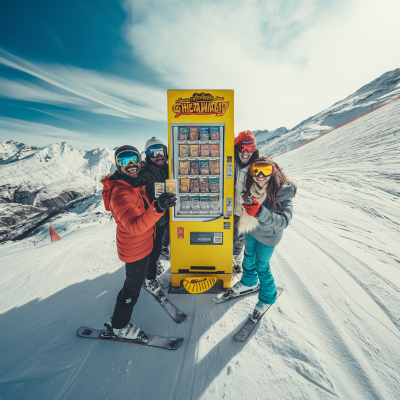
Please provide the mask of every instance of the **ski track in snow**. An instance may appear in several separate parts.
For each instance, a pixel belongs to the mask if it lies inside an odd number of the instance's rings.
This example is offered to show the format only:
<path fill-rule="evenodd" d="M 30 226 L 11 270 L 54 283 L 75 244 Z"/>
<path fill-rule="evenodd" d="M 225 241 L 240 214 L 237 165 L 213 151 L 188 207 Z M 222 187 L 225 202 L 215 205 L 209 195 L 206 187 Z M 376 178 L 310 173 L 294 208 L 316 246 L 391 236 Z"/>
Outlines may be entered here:
<path fill-rule="evenodd" d="M 189 316 L 182 324 L 176 324 L 149 293 L 142 292 L 131 319 L 148 333 L 185 338 L 182 348 L 173 352 L 137 345 L 97 341 L 78 338 L 74 332 L 83 325 L 99 328 L 112 311 L 124 278 L 123 264 L 118 260 L 115 247 L 115 225 L 100 203 L 90 199 L 77 209 L 57 217 L 52 224 L 62 237 L 61 241 L 50 244 L 46 225 L 33 237 L 0 245 L 0 308 L 2 355 L 0 362 L 0 399 L 40 398 L 65 400 L 77 398 L 203 400 L 251 398 L 258 399 L 399 399 L 400 347 L 400 251 L 398 244 L 400 225 L 399 213 L 400 173 L 398 165 L 400 142 L 400 101 L 392 103 L 301 148 L 276 158 L 300 189 L 294 201 L 294 218 L 272 258 L 271 264 L 276 283 L 284 287 L 283 294 L 258 325 L 247 342 L 241 343 L 232 338 L 250 314 L 257 300 L 256 295 L 216 305 L 211 294 L 195 295 L 168 295 L 170 301 Z M 42 239 L 39 246 L 32 245 Z"/>

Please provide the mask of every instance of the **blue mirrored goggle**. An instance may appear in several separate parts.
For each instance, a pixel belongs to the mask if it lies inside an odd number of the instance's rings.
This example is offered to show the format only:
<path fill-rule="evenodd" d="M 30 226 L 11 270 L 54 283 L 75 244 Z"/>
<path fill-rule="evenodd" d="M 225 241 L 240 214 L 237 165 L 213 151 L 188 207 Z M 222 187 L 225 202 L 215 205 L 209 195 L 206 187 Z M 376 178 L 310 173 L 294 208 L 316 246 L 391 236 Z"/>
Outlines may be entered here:
<path fill-rule="evenodd" d="M 141 163 L 141 157 L 139 153 L 132 150 L 125 150 L 116 155 L 116 163 L 118 166 L 125 167 L 130 163 L 137 164 Z"/>
<path fill-rule="evenodd" d="M 156 158 L 160 155 L 162 157 L 166 157 L 168 153 L 167 152 L 167 147 L 163 145 L 152 145 L 154 146 L 150 146 L 146 151 L 146 156 L 152 158 Z"/>

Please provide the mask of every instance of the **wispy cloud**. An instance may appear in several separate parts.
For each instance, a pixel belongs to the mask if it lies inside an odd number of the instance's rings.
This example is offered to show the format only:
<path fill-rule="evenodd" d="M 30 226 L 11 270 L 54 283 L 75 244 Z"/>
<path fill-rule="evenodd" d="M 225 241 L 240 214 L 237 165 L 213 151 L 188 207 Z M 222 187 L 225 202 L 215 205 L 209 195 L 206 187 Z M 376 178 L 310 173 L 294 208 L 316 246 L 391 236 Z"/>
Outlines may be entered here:
<path fill-rule="evenodd" d="M 22 59 L 0 49 L 0 64 L 25 73 L 36 79 L 36 83 L 25 81 L 13 81 L 2 78 L 1 83 L 5 89 L 0 92 L 0 96 L 17 99 L 69 107 L 90 112 L 107 114 L 124 118 L 140 118 L 158 121 L 165 120 L 166 98 L 166 93 L 159 89 L 135 81 L 72 66 L 66 66 L 55 64 L 47 64 L 32 62 Z"/>
<path fill-rule="evenodd" d="M 29 108 L 34 111 L 35 111 L 61 119 L 69 122 L 76 123 L 81 123 L 81 121 L 75 118 L 56 112 L 52 111 L 47 111 L 33 108 Z"/>
<path fill-rule="evenodd" d="M 285 124 L 289 129 L 304 119 L 340 100 L 379 75 L 400 65 L 400 54 L 397 50 L 400 27 L 398 20 L 400 13 L 400 3 L 396 0 L 353 0 L 349 2 L 343 0 L 327 1 L 316 0 L 214 1 L 188 2 L 184 0 L 173 0 L 166 2 L 155 0 L 124 0 L 124 6 L 130 16 L 125 32 L 126 40 L 132 47 L 133 54 L 161 76 L 167 86 L 186 88 L 235 88 L 236 108 L 235 126 L 237 130 L 261 128 L 273 129 Z"/>
<path fill-rule="evenodd" d="M 19 100 L 49 104 L 64 107 L 70 107 L 72 103 L 77 107 L 82 107 L 87 105 L 87 101 L 76 96 L 68 94 L 68 92 L 62 91 L 57 88 L 53 88 L 51 90 L 28 81 L 20 80 L 13 80 L 2 78 L 0 76 L 0 85 L 1 89 L 0 94 L 1 97 Z"/>

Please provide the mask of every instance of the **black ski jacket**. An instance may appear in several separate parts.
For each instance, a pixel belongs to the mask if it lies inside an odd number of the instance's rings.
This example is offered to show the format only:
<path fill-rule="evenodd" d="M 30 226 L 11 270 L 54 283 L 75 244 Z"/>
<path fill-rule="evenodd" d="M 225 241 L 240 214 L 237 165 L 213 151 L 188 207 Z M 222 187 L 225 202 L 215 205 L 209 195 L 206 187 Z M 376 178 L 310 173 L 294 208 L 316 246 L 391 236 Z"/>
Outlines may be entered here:
<path fill-rule="evenodd" d="M 164 167 L 159 167 L 152 162 L 147 156 L 146 158 L 143 170 L 143 177 L 146 182 L 146 192 L 149 198 L 150 202 L 156 199 L 155 194 L 154 183 L 156 182 L 165 183 L 165 180 L 168 179 L 168 163 L 166 163 Z M 166 224 L 169 220 L 169 214 L 167 209 L 165 213 L 158 222 L 157 220 L 156 226 L 161 226 Z"/>

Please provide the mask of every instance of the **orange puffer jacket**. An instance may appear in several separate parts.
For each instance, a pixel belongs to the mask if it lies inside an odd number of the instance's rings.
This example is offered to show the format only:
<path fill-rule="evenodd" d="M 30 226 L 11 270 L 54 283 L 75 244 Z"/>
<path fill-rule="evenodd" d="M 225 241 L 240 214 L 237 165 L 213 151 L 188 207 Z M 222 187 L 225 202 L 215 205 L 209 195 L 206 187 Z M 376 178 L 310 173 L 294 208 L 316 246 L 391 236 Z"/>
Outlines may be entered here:
<path fill-rule="evenodd" d="M 163 214 L 157 212 L 154 205 L 155 200 L 151 205 L 146 193 L 145 186 L 141 186 L 135 188 L 128 183 L 122 180 L 110 180 L 111 175 L 102 178 L 103 189 L 102 194 L 105 207 L 107 211 L 111 211 L 117 225 L 116 239 L 118 255 L 121 261 L 129 263 L 142 259 L 152 252 L 156 232 L 155 225 Z"/>

